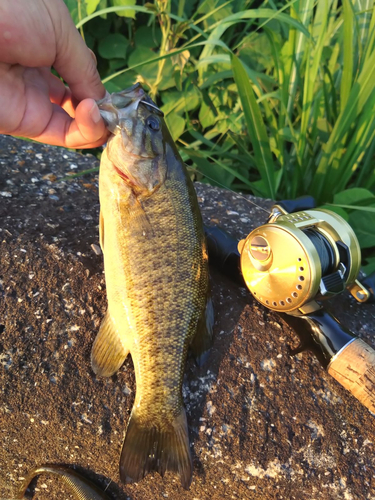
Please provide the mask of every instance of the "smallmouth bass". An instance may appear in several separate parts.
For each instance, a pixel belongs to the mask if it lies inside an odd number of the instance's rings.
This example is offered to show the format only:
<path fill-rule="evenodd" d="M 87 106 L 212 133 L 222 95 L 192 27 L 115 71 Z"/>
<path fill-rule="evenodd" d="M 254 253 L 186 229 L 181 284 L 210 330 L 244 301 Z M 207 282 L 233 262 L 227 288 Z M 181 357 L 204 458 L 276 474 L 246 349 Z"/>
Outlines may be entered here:
<path fill-rule="evenodd" d="M 184 488 L 189 488 L 192 476 L 192 463 L 185 410 L 182 399 L 182 381 L 188 346 L 197 358 L 202 359 L 211 344 L 213 317 L 212 304 L 209 298 L 209 278 L 207 253 L 202 221 L 194 188 L 161 113 L 139 84 L 131 88 L 119 93 L 108 95 L 97 104 L 112 134 L 102 155 L 99 180 L 100 212 L 100 242 L 103 253 L 108 305 L 108 309 L 94 343 L 91 356 L 92 369 L 99 376 L 111 376 L 120 368 L 129 353 L 132 357 L 136 378 L 136 396 L 126 432 L 120 460 L 120 477 L 123 482 L 137 482 L 153 469 L 163 475 L 168 470 L 178 475 Z"/>
<path fill-rule="evenodd" d="M 14 500 L 22 500 L 32 480 L 37 476 L 43 473 L 47 473 L 60 477 L 63 483 L 67 485 L 77 500 L 110 500 L 106 493 L 98 488 L 94 483 L 72 469 L 63 466 L 50 464 L 52 465 L 43 465 L 33 470 L 26 478 L 20 489 L 18 494 Z"/>

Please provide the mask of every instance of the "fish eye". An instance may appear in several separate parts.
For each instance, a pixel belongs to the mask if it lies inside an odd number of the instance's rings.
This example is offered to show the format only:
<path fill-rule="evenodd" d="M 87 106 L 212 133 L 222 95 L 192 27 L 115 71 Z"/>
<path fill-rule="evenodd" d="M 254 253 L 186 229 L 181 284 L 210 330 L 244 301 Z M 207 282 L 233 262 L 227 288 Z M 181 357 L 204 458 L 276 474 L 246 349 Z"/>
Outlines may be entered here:
<path fill-rule="evenodd" d="M 147 118 L 147 119 L 146 123 L 149 128 L 154 131 L 156 131 L 160 130 L 160 123 L 158 119 L 155 116 L 151 115 Z"/>

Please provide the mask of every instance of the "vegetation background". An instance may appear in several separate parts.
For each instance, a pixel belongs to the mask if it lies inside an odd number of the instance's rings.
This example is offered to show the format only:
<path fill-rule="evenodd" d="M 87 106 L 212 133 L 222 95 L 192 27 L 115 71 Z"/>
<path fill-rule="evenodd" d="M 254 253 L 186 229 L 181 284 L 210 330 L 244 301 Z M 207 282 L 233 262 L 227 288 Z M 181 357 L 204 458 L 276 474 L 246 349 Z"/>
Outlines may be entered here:
<path fill-rule="evenodd" d="M 196 179 L 230 189 L 276 199 L 294 198 L 306 194 L 314 196 L 319 204 L 337 212 L 352 225 L 361 244 L 366 273 L 375 271 L 375 10 L 374 0 L 161 0 L 150 2 L 139 0 L 65 0 L 72 16 L 87 44 L 97 55 L 99 72 L 109 92 L 118 91 L 140 81 L 164 112 L 167 123 L 183 157 Z"/>

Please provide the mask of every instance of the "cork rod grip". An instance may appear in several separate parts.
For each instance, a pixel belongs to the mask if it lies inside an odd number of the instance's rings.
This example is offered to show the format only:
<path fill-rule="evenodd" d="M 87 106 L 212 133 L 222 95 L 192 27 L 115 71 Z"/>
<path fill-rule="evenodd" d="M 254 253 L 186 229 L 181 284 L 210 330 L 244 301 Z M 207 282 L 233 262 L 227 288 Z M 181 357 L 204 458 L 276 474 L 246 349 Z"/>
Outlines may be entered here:
<path fill-rule="evenodd" d="M 358 338 L 356 338 L 333 357 L 327 369 L 328 373 L 333 377 L 345 388 L 350 392 L 365 406 L 372 412 L 375 413 L 375 351 L 363 341 Z"/>

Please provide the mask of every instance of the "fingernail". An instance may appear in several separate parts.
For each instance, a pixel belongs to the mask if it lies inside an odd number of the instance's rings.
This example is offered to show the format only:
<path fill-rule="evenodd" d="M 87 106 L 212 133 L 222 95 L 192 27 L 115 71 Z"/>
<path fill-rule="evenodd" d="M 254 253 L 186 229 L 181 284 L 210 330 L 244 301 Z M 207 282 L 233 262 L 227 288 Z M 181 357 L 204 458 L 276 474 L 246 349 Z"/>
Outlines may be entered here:
<path fill-rule="evenodd" d="M 98 123 L 101 119 L 101 117 L 99 109 L 96 103 L 94 103 L 90 111 L 90 114 L 92 119 L 94 123 Z"/>

